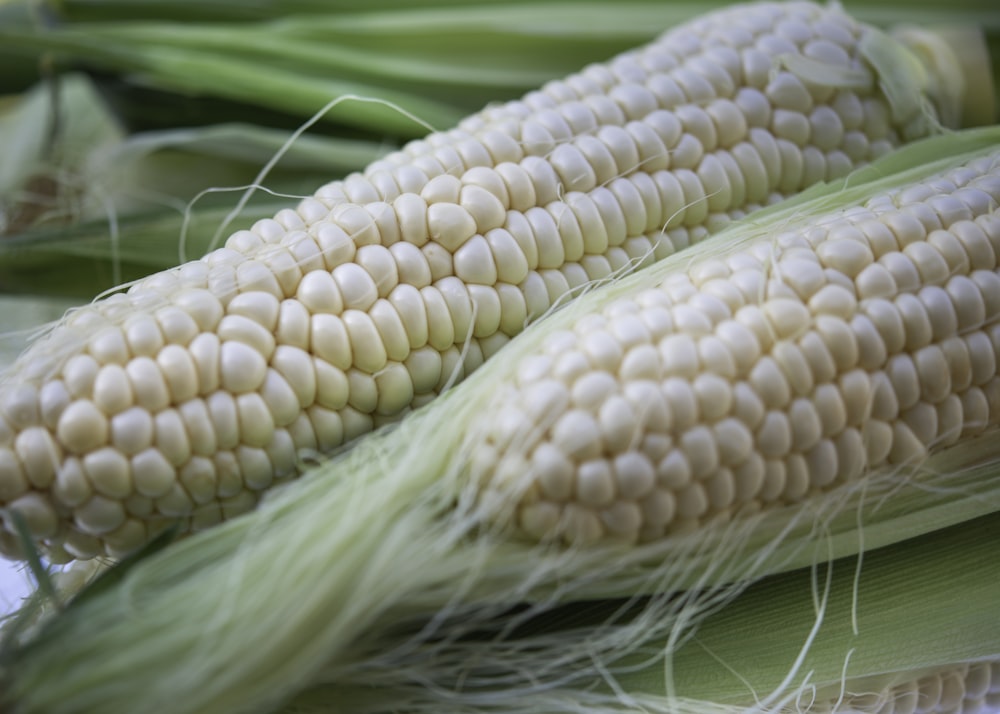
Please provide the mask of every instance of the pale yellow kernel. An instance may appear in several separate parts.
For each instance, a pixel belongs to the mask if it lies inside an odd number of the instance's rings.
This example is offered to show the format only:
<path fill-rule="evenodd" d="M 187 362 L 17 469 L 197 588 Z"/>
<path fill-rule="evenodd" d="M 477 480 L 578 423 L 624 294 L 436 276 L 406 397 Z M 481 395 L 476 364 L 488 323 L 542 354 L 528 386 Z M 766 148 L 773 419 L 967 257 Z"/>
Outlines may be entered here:
<path fill-rule="evenodd" d="M 315 376 L 315 402 L 321 406 L 330 409 L 341 409 L 348 401 L 350 388 L 344 371 L 316 357 L 312 362 L 311 370 Z"/>
<path fill-rule="evenodd" d="M 68 405 L 60 417 L 56 432 L 60 443 L 70 451 L 76 453 L 84 453 L 107 443 L 109 430 L 106 416 L 90 400 L 77 400 Z"/>
<path fill-rule="evenodd" d="M 938 433 L 938 413 L 934 405 L 921 401 L 901 413 L 900 417 L 907 425 L 918 440 L 926 446 L 930 446 L 934 441 Z"/>
<path fill-rule="evenodd" d="M 195 379 L 198 386 L 198 394 L 205 395 L 218 389 L 220 382 L 220 365 L 221 343 L 217 335 L 213 333 L 202 333 L 190 342 L 187 348 L 195 369 Z"/>
<path fill-rule="evenodd" d="M 379 299 L 367 313 L 377 330 L 388 359 L 398 361 L 404 360 L 410 352 L 410 339 L 404 326 L 403 321 L 393 302 L 385 299 Z"/>
<path fill-rule="evenodd" d="M 51 487 L 53 496 L 61 503 L 72 508 L 83 504 L 92 497 L 94 490 L 84 471 L 80 459 L 73 457 L 69 457 L 61 464 L 54 482 Z M 11 493 L 4 500 L 12 500 L 28 489 L 25 483 L 25 489 Z"/>
<path fill-rule="evenodd" d="M 767 301 L 762 308 L 775 334 L 778 339 L 794 339 L 802 335 L 809 327 L 811 320 L 811 315 L 808 308 L 800 301 L 790 299 L 781 298 Z"/>
<path fill-rule="evenodd" d="M 934 332 L 926 306 L 916 295 L 904 294 L 900 295 L 893 301 L 902 321 L 906 337 L 904 348 L 909 352 L 917 350 L 931 342 Z"/>
<path fill-rule="evenodd" d="M 446 173 L 438 176 L 435 176 L 426 182 L 420 194 L 421 198 L 428 203 L 442 202 L 457 203 L 459 196 L 462 186 L 462 182 L 455 176 Z"/>
<path fill-rule="evenodd" d="M 300 282 L 295 296 L 310 313 L 322 313 L 339 314 L 344 308 L 344 301 L 337 283 L 331 274 L 325 270 L 318 270 L 307 273 Z"/>
<path fill-rule="evenodd" d="M 552 442 L 570 458 L 580 461 L 596 457 L 601 453 L 602 445 L 599 427 L 597 423 L 591 415 L 583 411 L 574 409 L 566 412 L 552 428 Z"/>
<path fill-rule="evenodd" d="M 310 231 L 314 238 L 320 251 L 326 270 L 332 270 L 337 266 L 350 262 L 354 258 L 357 247 L 354 241 L 343 228 L 328 219 L 312 227 Z"/>
<path fill-rule="evenodd" d="M 38 391 L 38 410 L 42 423 L 54 430 L 58 422 L 59 416 L 72 399 L 64 381 L 56 379 L 45 382 Z M 0 443 L 4 443 L 6 439 L 0 435 Z"/>
<path fill-rule="evenodd" d="M 850 322 L 850 326 L 855 338 L 858 350 L 858 366 L 872 370 L 881 367 L 884 363 L 888 355 L 885 343 L 875 324 L 865 314 L 856 314 Z"/>
<path fill-rule="evenodd" d="M 344 421 L 342 414 L 318 405 L 314 405 L 307 410 L 308 417 L 311 423 L 316 442 L 320 451 L 328 451 L 341 445 L 347 438 Z"/>
<path fill-rule="evenodd" d="M 577 468 L 575 483 L 575 497 L 579 503 L 592 507 L 603 507 L 611 504 L 615 496 L 615 477 L 611 466 L 606 460 L 598 459 L 582 462 Z"/>
<path fill-rule="evenodd" d="M 710 508 L 714 511 L 722 511 L 732 506 L 736 498 L 737 487 L 735 476 L 732 470 L 728 468 L 719 468 L 705 481 L 706 494 L 709 500 Z"/>
<path fill-rule="evenodd" d="M 780 411 L 772 410 L 766 413 L 760 426 L 756 429 L 755 438 L 759 452 L 766 458 L 781 457 L 788 453 L 792 444 L 792 429 L 787 415 Z"/>
<path fill-rule="evenodd" d="M 191 454 L 191 444 L 183 420 L 176 409 L 166 409 L 154 415 L 154 445 L 167 459 L 173 466 L 179 466 L 187 461 Z"/>
<path fill-rule="evenodd" d="M 455 277 L 448 277 L 440 280 L 433 286 L 441 297 L 448 315 L 455 342 L 463 342 L 472 336 L 473 326 L 472 303 L 467 289 L 462 281 Z M 428 304 L 428 316 L 430 322 L 431 316 L 430 305 Z M 421 292 L 428 292 L 429 288 Z"/>
<path fill-rule="evenodd" d="M 883 341 L 886 353 L 890 355 L 902 351 L 906 344 L 906 329 L 900 311 L 895 307 L 894 303 L 883 299 L 873 299 L 865 302 L 862 309 L 874 326 Z"/>
<path fill-rule="evenodd" d="M 737 417 L 727 417 L 714 424 L 712 428 L 719 453 L 720 462 L 726 466 L 733 466 L 742 462 L 750 455 L 753 447 L 753 435 L 750 428 L 741 420 Z"/>
<path fill-rule="evenodd" d="M 915 352 L 913 356 L 913 364 L 919 379 L 922 398 L 932 403 L 936 403 L 944 399 L 952 390 L 949 365 L 944 353 L 938 345 L 930 345 Z"/>
<path fill-rule="evenodd" d="M 165 340 L 169 344 L 183 346 L 188 344 L 201 330 L 197 321 L 185 310 L 176 306 L 167 306 L 156 310 L 155 316 Z"/>
<path fill-rule="evenodd" d="M 312 404 L 316 396 L 316 378 L 311 355 L 300 348 L 288 345 L 278 345 L 271 359 L 271 366 L 284 378 L 296 397 L 300 407 L 304 408 Z"/>
<path fill-rule="evenodd" d="M 156 361 L 163 375 L 172 403 L 178 403 L 196 396 L 199 392 L 198 371 L 190 352 L 185 348 L 178 345 L 167 345 L 157 356 Z M 222 324 L 229 318 L 224 318 Z"/>
<path fill-rule="evenodd" d="M 923 305 L 931 330 L 931 341 L 941 340 L 956 333 L 958 329 L 958 319 L 953 302 L 946 291 L 942 288 L 937 286 L 926 286 L 920 290 L 917 296 Z M 973 286 L 974 292 L 979 292 Z"/>
<path fill-rule="evenodd" d="M 790 453 L 785 460 L 785 487 L 781 497 L 787 502 L 795 503 L 802 500 L 809 492 L 811 485 L 811 480 L 808 463 L 803 455 L 796 453 Z"/>
<path fill-rule="evenodd" d="M 294 238 L 286 243 L 288 250 L 294 261 L 303 274 L 317 270 L 326 270 L 326 266 L 318 244 L 313 237 L 300 231 Z"/>
<path fill-rule="evenodd" d="M 496 280 L 514 284 L 520 283 L 528 274 L 529 270 L 537 266 L 537 254 L 532 244 L 533 261 L 534 265 L 530 264 L 520 243 L 507 229 L 501 228 L 489 231 L 484 236 L 492 254 L 491 262 L 496 272 Z"/>
<path fill-rule="evenodd" d="M 433 285 L 420 289 L 420 296 L 426 316 L 427 328 L 427 340 L 431 346 L 439 350 L 444 350 L 454 344 L 456 339 L 455 324 L 441 291 Z"/>
<path fill-rule="evenodd" d="M 376 289 L 378 297 L 385 298 L 399 282 L 399 277 L 395 261 L 388 248 L 382 245 L 366 245 L 359 248 L 355 257 L 356 263 L 364 269 L 370 276 Z M 357 307 L 353 303 L 350 307 Z"/>
<path fill-rule="evenodd" d="M 709 500 L 702 483 L 692 482 L 679 491 L 676 495 L 677 517 L 681 519 L 697 519 L 706 514 L 709 508 Z"/>
<path fill-rule="evenodd" d="M 522 211 L 534 205 L 538 205 L 535 188 L 528 173 L 520 163 L 508 162 L 502 162 L 496 165 L 495 169 L 502 179 L 510 200 L 510 210 L 517 211 Z"/>
<path fill-rule="evenodd" d="M 475 219 L 467 210 L 457 203 L 431 203 L 427 210 L 427 224 L 430 238 L 452 253 L 477 232 L 477 225 Z"/>
<path fill-rule="evenodd" d="M 821 264 L 815 261 L 796 257 L 783 257 L 774 266 L 775 271 L 782 281 L 793 289 L 800 299 L 808 300 L 827 283 Z"/>
<path fill-rule="evenodd" d="M 267 362 L 260 352 L 249 345 L 239 341 L 224 341 L 220 348 L 220 381 L 223 389 L 234 394 L 238 394 L 255 390 L 262 384 L 266 374 Z M 197 383 L 194 389 L 187 398 L 197 393 Z M 194 369 L 192 361 L 191 367 L 192 373 Z"/>
<path fill-rule="evenodd" d="M 772 349 L 771 356 L 780 368 L 792 391 L 800 396 L 811 392 L 814 384 L 814 377 L 809 363 L 803 353 L 794 342 L 785 340 L 776 343 Z"/>
<path fill-rule="evenodd" d="M 926 242 L 916 242 L 908 245 L 903 249 L 903 253 L 911 260 L 921 278 L 922 283 L 928 285 L 940 285 L 945 283 L 951 274 L 948 264 L 938 250 Z"/>
<path fill-rule="evenodd" d="M 484 285 L 492 285 L 498 280 L 499 274 L 498 267 L 494 259 L 494 254 L 487 239 L 481 235 L 475 235 L 455 251 L 453 258 L 455 276 L 468 283 L 474 283 Z"/>
<path fill-rule="evenodd" d="M 606 447 L 610 453 L 617 454 L 623 453 L 635 447 L 637 440 L 641 435 L 637 418 L 629 401 L 610 391 L 597 403 L 591 406 L 598 409 L 598 422 Z M 596 389 L 592 388 L 588 396 L 592 398 Z M 573 399 L 575 405 L 582 406 L 579 400 Z M 575 396 L 578 391 L 575 384 L 573 390 Z"/>
<path fill-rule="evenodd" d="M 412 403 L 414 395 L 414 387 L 410 373 L 406 366 L 398 362 L 389 362 L 385 368 L 375 375 L 374 379 L 377 391 L 377 403 L 374 411 L 381 415 L 397 415 Z"/>
<path fill-rule="evenodd" d="M 779 459 L 769 459 L 764 460 L 762 485 L 758 492 L 758 497 L 764 502 L 772 502 L 778 500 L 784 492 L 787 479 L 787 471 L 784 461 Z"/>
<path fill-rule="evenodd" d="M 55 537 L 59 530 L 61 519 L 47 497 L 41 493 L 35 492 L 30 492 L 17 498 L 5 506 L 3 516 L 3 525 L 9 533 L 14 530 L 10 520 L 11 515 L 15 513 L 19 515 L 32 537 L 38 540 Z"/>
<path fill-rule="evenodd" d="M 237 460 L 234 454 L 230 451 L 220 451 L 213 454 L 211 458 L 216 476 L 216 494 L 221 499 L 232 498 L 243 491 L 244 487 Z M 309 420 L 304 417 L 305 422 Z"/>
<path fill-rule="evenodd" d="M 424 394 L 433 391 L 441 378 L 442 374 L 442 366 L 441 353 L 436 349 L 429 347 L 423 347 L 413 351 L 407 358 L 404 363 L 410 374 L 414 387 L 415 394 Z"/>
<path fill-rule="evenodd" d="M 733 404 L 731 412 L 734 417 L 738 419 L 750 429 L 755 429 L 763 419 L 766 409 L 764 402 L 759 395 L 748 382 L 738 382 L 733 385 Z"/>
<path fill-rule="evenodd" d="M 149 411 L 141 407 L 133 407 L 116 414 L 110 421 L 110 440 L 112 445 L 121 452 L 129 455 L 137 453 L 146 448 L 152 443 L 153 431 L 153 423 L 152 416 Z"/>
<path fill-rule="evenodd" d="M 815 328 L 831 356 L 838 370 L 842 371 L 853 368 L 857 363 L 859 356 L 857 341 L 849 325 L 843 320 L 827 315 L 821 315 L 816 318 Z"/>
<path fill-rule="evenodd" d="M 872 263 L 862 270 L 855 279 L 858 297 L 864 299 L 892 297 L 898 292 L 898 287 L 893 276 L 882 263 Z"/>
<path fill-rule="evenodd" d="M 157 498 L 169 492 L 174 483 L 176 476 L 175 468 L 158 449 L 148 448 L 130 457 L 130 470 L 133 475 L 133 484 L 136 492 L 146 497 Z"/>
<path fill-rule="evenodd" d="M 827 437 L 832 436 L 844 429 L 847 424 L 847 410 L 840 390 L 835 384 L 823 384 L 817 386 L 811 398 L 815 410 L 822 426 L 822 436 Z"/>
<path fill-rule="evenodd" d="M 692 476 L 696 479 L 705 479 L 720 466 L 720 456 L 714 433 L 710 427 L 703 425 L 696 425 L 684 432 L 678 441 L 678 445 L 684 453 L 691 470 Z"/>
<path fill-rule="evenodd" d="M 0 502 L 7 502 L 26 492 L 31 487 L 23 472 L 20 462 L 12 449 L 2 448 L 0 452 L 0 473 L 2 477 L 0 481 Z M 58 484 L 58 473 L 57 475 L 57 486 Z"/>
<path fill-rule="evenodd" d="M 717 325 L 715 331 L 717 336 L 726 346 L 729 353 L 734 361 L 738 374 L 746 374 L 753 366 L 761 355 L 760 345 L 752 330 L 737 320 L 725 320 Z"/>
<path fill-rule="evenodd" d="M 374 279 L 363 267 L 355 263 L 349 263 L 335 267 L 331 275 L 339 288 L 345 309 L 367 310 L 379 298 L 379 291 Z"/>
<path fill-rule="evenodd" d="M 608 507 L 600 511 L 600 520 L 607 530 L 609 536 L 629 542 L 634 542 L 638 539 L 640 530 L 643 524 L 643 517 L 641 508 L 637 503 L 617 501 Z"/>
<path fill-rule="evenodd" d="M 354 356 L 351 339 L 343 317 L 326 314 L 316 314 L 311 317 L 311 338 L 309 348 L 311 353 L 320 359 L 341 369 L 347 369 L 353 364 Z M 264 380 L 262 373 L 258 384 Z"/>
<path fill-rule="evenodd" d="M 136 315 L 126 321 L 124 327 L 125 335 L 131 354 L 137 356 L 154 356 L 164 344 L 163 335 L 157 322 L 150 315 Z"/>
<path fill-rule="evenodd" d="M 363 414 L 372 414 L 378 404 L 378 388 L 375 383 L 375 378 L 371 375 L 356 369 L 350 369 L 346 371 L 347 381 L 347 403 L 354 409 Z"/>
<path fill-rule="evenodd" d="M 274 480 L 274 468 L 264 448 L 240 445 L 234 451 L 238 463 L 245 483 L 248 488 L 255 491 L 260 491 L 270 487 Z"/>
<path fill-rule="evenodd" d="M 74 523 L 79 530 L 91 535 L 100 535 L 114 530 L 123 524 L 126 517 L 124 507 L 121 502 L 99 495 L 95 495 L 85 503 L 74 509 L 73 514 Z"/>
<path fill-rule="evenodd" d="M 920 376 L 915 363 L 916 352 L 911 355 L 906 353 L 893 356 L 886 364 L 885 372 L 891 383 L 901 410 L 905 410 L 917 403 L 921 396 L 922 388 Z"/>
<path fill-rule="evenodd" d="M 948 229 L 961 244 L 969 259 L 971 270 L 991 270 L 995 268 L 997 263 L 996 256 L 992 243 L 984 230 L 976 221 L 963 220 L 952 224 Z"/>
<path fill-rule="evenodd" d="M 372 215 L 362 205 L 341 204 L 334 207 L 331 213 L 331 217 L 346 233 L 356 246 L 379 244 L 381 240 L 378 225 Z M 377 196 L 372 194 L 366 197 L 377 201 Z"/>
<path fill-rule="evenodd" d="M 432 280 L 430 267 L 424 255 L 418 247 L 408 242 L 397 242 L 388 248 L 395 262 L 399 282 L 418 288 L 431 284 Z"/>
<path fill-rule="evenodd" d="M 697 374 L 693 381 L 692 385 L 698 404 L 698 408 L 703 418 L 710 422 L 716 421 L 728 413 L 732 406 L 732 386 L 728 380 L 716 374 L 706 373 Z"/>
<path fill-rule="evenodd" d="M 862 429 L 862 434 L 868 466 L 876 466 L 885 462 L 888 458 L 893 442 L 893 428 L 891 423 L 880 420 L 873 419 L 866 421 Z"/>
<path fill-rule="evenodd" d="M 787 378 L 778 362 L 772 356 L 765 356 L 758 360 L 748 378 L 748 382 L 760 397 L 765 405 L 770 408 L 783 408 L 791 398 L 791 389 Z"/>
<path fill-rule="evenodd" d="M 700 372 L 700 360 L 698 352 L 698 344 L 690 335 L 680 333 L 671 335 L 661 340 L 659 347 L 660 357 L 663 375 L 682 377 L 692 379 Z"/>
<path fill-rule="evenodd" d="M 310 337 L 310 313 L 303 303 L 298 300 L 290 299 L 281 302 L 275 334 L 276 343 L 294 346 L 308 350 Z"/>
<path fill-rule="evenodd" d="M 957 320 L 957 329 L 962 332 L 980 328 L 986 320 L 987 313 L 986 305 L 978 288 L 969 278 L 959 275 L 951 278 L 948 282 L 945 289 L 953 304 Z"/>
<path fill-rule="evenodd" d="M 656 477 L 658 486 L 669 491 L 679 491 L 688 485 L 692 479 L 691 468 L 683 451 L 679 449 L 672 449 L 656 464 Z"/>
<path fill-rule="evenodd" d="M 132 492 L 133 487 L 128 457 L 111 447 L 104 447 L 88 454 L 82 458 L 82 467 L 90 482 L 98 493 L 121 501 Z"/>
<path fill-rule="evenodd" d="M 479 339 L 489 337 L 502 328 L 503 316 L 501 299 L 496 289 L 488 286 L 469 284 L 467 289 L 473 308 L 474 323 L 473 328 L 473 336 Z"/>
<path fill-rule="evenodd" d="M 947 363 L 952 392 L 963 391 L 972 385 L 973 372 L 969 350 L 969 342 L 957 336 L 951 336 L 938 344 Z"/>
<path fill-rule="evenodd" d="M 40 489 L 47 488 L 52 484 L 63 456 L 62 450 L 53 437 L 49 430 L 43 427 L 29 427 L 18 434 L 14 442 L 14 450 L 18 457 L 23 468 L 23 472 L 32 486 Z"/>
<path fill-rule="evenodd" d="M 612 465 L 618 494 L 623 498 L 631 500 L 640 500 L 653 491 L 655 485 L 656 475 L 653 465 L 642 453 L 635 451 L 627 451 L 620 454 L 613 459 Z"/>
<path fill-rule="evenodd" d="M 540 541 L 551 538 L 560 524 L 561 508 L 556 504 L 543 501 L 523 505 L 518 512 L 518 526 L 530 537 Z"/>
<path fill-rule="evenodd" d="M 232 299 L 226 307 L 226 312 L 230 315 L 238 315 L 253 321 L 270 333 L 274 331 L 277 325 L 281 303 L 273 294 L 261 291 L 251 291 L 239 294 Z M 324 270 L 321 274 L 329 274 Z"/>
<path fill-rule="evenodd" d="M 720 338 L 712 335 L 698 339 L 698 350 L 699 358 L 705 370 L 732 381 L 743 371 L 737 367 L 737 362 L 732 348 Z"/>
<path fill-rule="evenodd" d="M 300 406 L 298 398 L 288 382 L 280 373 L 273 369 L 268 369 L 267 377 L 260 389 L 260 395 L 266 405 L 275 425 L 280 428 L 286 426 L 296 419 L 300 411 Z M 198 452 L 197 446 L 194 452 Z"/>
<path fill-rule="evenodd" d="M 121 327 L 114 326 L 104 328 L 97 332 L 87 343 L 87 351 L 101 364 L 115 363 L 120 364 L 125 364 L 131 355 Z M 171 336 L 167 333 L 168 341 Z"/>
<path fill-rule="evenodd" d="M 573 403 L 578 408 L 596 412 L 600 410 L 602 405 L 618 393 L 620 386 L 613 375 L 605 371 L 595 370 L 589 371 L 577 379 L 572 383 L 570 396 Z"/>
<path fill-rule="evenodd" d="M 480 186 L 465 184 L 461 189 L 459 199 L 459 205 L 471 215 L 479 232 L 484 233 L 503 224 L 506 217 L 506 208 L 497 196 Z"/>
<path fill-rule="evenodd" d="M 893 435 L 892 444 L 888 456 L 888 462 L 894 464 L 915 464 L 926 458 L 926 448 L 903 420 L 892 423 Z"/>
<path fill-rule="evenodd" d="M 657 535 L 662 534 L 663 528 L 672 521 L 676 512 L 676 500 L 673 493 L 660 488 L 656 488 L 643 497 L 639 503 L 642 517 L 647 528 L 655 529 Z"/>

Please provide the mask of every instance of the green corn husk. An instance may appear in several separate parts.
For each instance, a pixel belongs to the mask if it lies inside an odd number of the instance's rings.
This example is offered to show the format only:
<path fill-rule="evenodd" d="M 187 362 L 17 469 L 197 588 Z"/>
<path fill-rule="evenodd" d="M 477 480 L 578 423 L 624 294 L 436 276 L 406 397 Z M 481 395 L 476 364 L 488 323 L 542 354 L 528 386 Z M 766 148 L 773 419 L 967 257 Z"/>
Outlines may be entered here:
<path fill-rule="evenodd" d="M 65 3 L 42 7 L 36 22 L 0 23 L 1 46 L 12 55 L 40 57 L 52 54 L 62 62 L 88 65 L 136 83 L 183 95 L 210 96 L 306 119 L 339 93 L 356 94 L 390 101 L 436 128 L 446 128 L 486 102 L 514 98 L 546 81 L 645 42 L 662 30 L 724 3 L 664 2 L 641 0 L 614 4 L 597 2 L 574 3 L 569 13 L 565 0 L 550 0 L 546 3 L 500 2 L 406 4 L 302 3 L 248 5 L 231 3 L 200 4 L 200 13 L 189 3 Z M 914 7 L 847 2 L 846 7 L 864 22 L 872 18 L 881 25 L 916 21 L 925 26 L 958 23 L 980 28 L 992 42 L 1000 35 L 1000 14 L 985 0 L 966 0 L 946 7 Z M 424 135 L 426 127 L 382 106 L 351 101 L 329 113 L 328 120 L 358 129 L 412 137 Z M 250 15 L 255 22 L 237 21 Z"/>
<path fill-rule="evenodd" d="M 252 124 L 227 124 L 126 134 L 86 76 L 67 75 L 27 93 L 0 116 L 0 144 L 13 147 L 0 166 L 0 292 L 69 296 L 87 299 L 104 290 L 204 254 L 232 231 L 293 204 L 333 177 L 364 166 L 387 152 L 384 145 L 364 140 L 305 134 L 289 136 L 286 132 Z"/>
<path fill-rule="evenodd" d="M 886 469 L 795 507 L 766 511 L 700 531 L 638 546 L 531 544 L 515 539 L 483 512 L 475 484 L 467 483 L 468 436 L 456 428 L 488 408 L 496 386 L 552 331 L 620 295 L 657 283 L 692 257 L 682 254 L 582 297 L 529 329 L 471 377 L 395 427 L 377 432 L 270 495 L 257 511 L 112 570 L 116 582 L 84 591 L 66 607 L 34 627 L 24 624 L 7 637 L 0 665 L 0 688 L 14 712 L 208 712 L 277 711 L 307 689 L 307 711 L 579 711 L 593 695 L 596 711 L 645 706 L 654 711 L 732 711 L 728 697 L 753 691 L 766 698 L 803 644 L 802 621 L 823 598 L 808 589 L 796 610 L 787 605 L 788 632 L 769 624 L 760 630 L 788 660 L 761 661 L 749 635 L 727 636 L 723 662 L 748 661 L 762 680 L 718 687 L 699 663 L 677 676 L 686 642 L 702 641 L 714 613 L 723 618 L 744 600 L 740 594 L 767 575 L 815 565 L 818 578 L 833 557 L 855 558 L 837 590 L 879 599 L 886 623 L 908 623 L 895 648 L 859 604 L 857 641 L 844 634 L 845 616 L 837 614 L 830 653 L 808 662 L 809 681 L 825 687 L 837 682 L 851 642 L 865 651 L 851 677 L 941 665 L 1000 653 L 995 615 L 996 546 L 968 544 L 970 561 L 948 550 L 923 580 L 869 563 L 869 550 L 894 544 L 919 554 L 906 540 L 929 534 L 930 544 L 947 543 L 941 529 L 965 523 L 956 533 L 974 538 L 996 532 L 971 520 L 1000 511 L 1000 479 L 996 478 L 995 430 L 937 453 L 912 469 Z M 775 229 L 807 224 L 812 217 L 933 173 L 1000 146 L 1000 126 L 920 141 L 833 185 L 818 188 L 735 225 L 702 244 L 698 256 L 724 252 Z M 635 608 L 604 604 L 599 625 L 575 630 L 557 607 L 575 600 L 644 597 Z M 915 615 L 898 619 L 899 582 L 914 594 Z M 787 609 L 782 598 L 763 594 L 752 608 L 762 623 L 767 608 Z M 900 580 L 868 591 L 868 575 Z M 987 584 L 970 586 L 974 563 Z M 920 644 L 920 629 L 936 631 L 935 640 Z M 603 681 L 611 690 L 591 692 L 587 685 Z M 843 594 L 838 594 L 833 612 L 843 612 Z M 653 671 L 629 684 L 640 668 Z M 696 703 L 673 706 L 678 695 Z"/>

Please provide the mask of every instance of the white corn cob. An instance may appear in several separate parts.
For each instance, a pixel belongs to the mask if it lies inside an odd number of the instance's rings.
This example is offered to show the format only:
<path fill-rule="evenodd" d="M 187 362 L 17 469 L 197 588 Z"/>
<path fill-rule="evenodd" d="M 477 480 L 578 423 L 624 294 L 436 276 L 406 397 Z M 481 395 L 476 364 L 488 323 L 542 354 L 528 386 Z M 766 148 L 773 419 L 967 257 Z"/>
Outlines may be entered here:
<path fill-rule="evenodd" d="M 892 67 L 885 77 L 872 50 L 882 38 L 837 10 L 803 3 L 735 6 L 669 32 L 658 42 L 470 118 L 457 129 L 428 137 L 276 215 L 230 237 L 225 247 L 77 312 L 24 355 L 0 388 L 0 552 L 18 556 L 10 513 L 21 513 L 33 537 L 55 557 L 119 554 L 135 548 L 171 521 L 196 530 L 246 511 L 275 480 L 294 474 L 302 451 L 327 451 L 427 400 L 477 366 L 555 302 L 588 282 L 671 254 L 747 212 L 822 180 L 832 178 L 934 128 L 933 112 L 951 116 L 957 109 L 933 92 L 937 74 Z M 889 102 L 885 88 L 902 77 L 909 101 Z"/>
<path fill-rule="evenodd" d="M 878 467 L 905 469 L 920 464 L 929 453 L 1000 422 L 1000 272 L 1000 156 L 999 152 L 915 185 L 881 194 L 862 205 L 830 213 L 804 228 L 759 237 L 743 248 L 695 261 L 688 270 L 671 273 L 660 285 L 609 303 L 602 311 L 582 316 L 572 328 L 546 334 L 544 347 L 515 365 L 516 379 L 506 383 L 470 433 L 475 473 L 491 502 L 509 502 L 511 493 L 520 494 L 515 516 L 520 529 L 534 537 L 558 536 L 575 543 L 609 537 L 642 541 L 804 499 L 856 479 Z"/>

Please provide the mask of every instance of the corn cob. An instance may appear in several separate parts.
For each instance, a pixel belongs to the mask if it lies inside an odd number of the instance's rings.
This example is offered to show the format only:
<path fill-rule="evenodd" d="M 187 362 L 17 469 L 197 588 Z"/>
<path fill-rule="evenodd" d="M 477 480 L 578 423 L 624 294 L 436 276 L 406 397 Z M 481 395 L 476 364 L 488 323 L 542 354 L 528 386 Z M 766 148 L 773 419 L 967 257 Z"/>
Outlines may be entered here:
<path fill-rule="evenodd" d="M 853 481 L 876 468 L 917 467 L 931 453 L 1000 422 L 1000 378 L 996 375 L 1000 336 L 1000 279 L 996 270 L 1000 253 L 1000 155 L 993 155 L 814 222 L 811 226 L 773 235 L 724 256 L 701 259 L 654 287 L 622 299 L 550 336 L 539 352 L 518 363 L 516 380 L 505 387 L 471 431 L 480 439 L 473 460 L 490 498 L 505 500 L 513 490 L 522 494 L 516 517 L 522 530 L 538 538 L 557 533 L 573 543 L 608 537 L 645 541 L 757 510 L 792 504 Z"/>
<path fill-rule="evenodd" d="M 55 558 L 131 551 L 169 521 L 198 530 L 250 509 L 272 483 L 295 473 L 302 452 L 327 451 L 428 400 L 491 356 L 530 321 L 582 286 L 673 253 L 746 213 L 817 182 L 832 179 L 937 126 L 934 116 L 951 117 L 958 111 L 942 76 L 895 61 L 916 61 L 899 46 L 836 10 L 795 2 L 721 10 L 666 34 L 660 41 L 468 119 L 454 130 L 434 135 L 321 190 L 297 206 L 238 233 L 205 258 L 145 279 L 125 292 L 79 311 L 22 357 L 0 395 L 0 503 L 5 513 L 19 512 L 33 535 Z M 0 548 L 10 556 L 19 553 L 9 516 L 0 535 Z"/>

